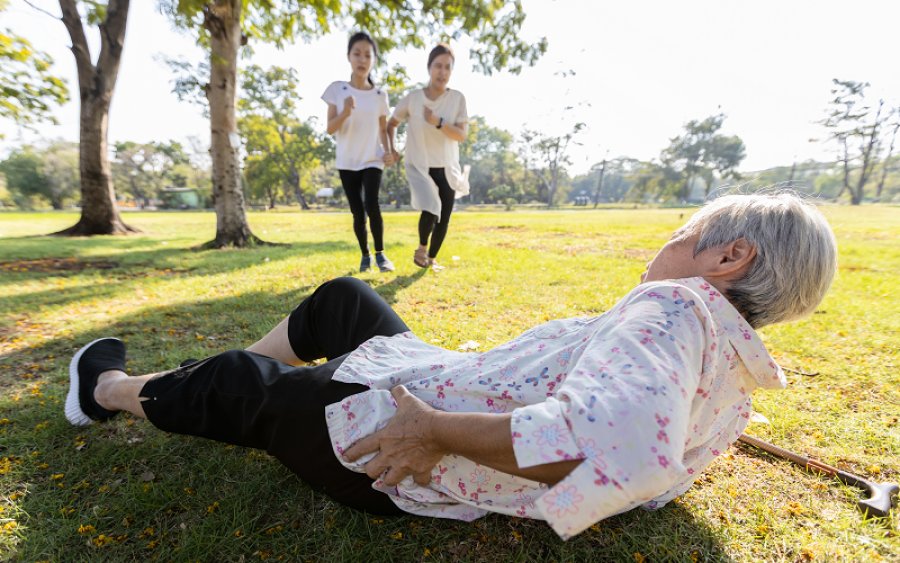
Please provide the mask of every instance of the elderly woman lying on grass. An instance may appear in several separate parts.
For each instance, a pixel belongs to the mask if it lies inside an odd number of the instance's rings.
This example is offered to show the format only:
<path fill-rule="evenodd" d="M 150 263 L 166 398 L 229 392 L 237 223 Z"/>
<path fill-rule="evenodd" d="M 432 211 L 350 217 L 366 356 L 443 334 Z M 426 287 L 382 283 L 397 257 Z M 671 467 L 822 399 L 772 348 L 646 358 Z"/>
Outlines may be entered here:
<path fill-rule="evenodd" d="M 685 492 L 711 460 L 737 439 L 749 420 L 751 391 L 757 387 L 783 387 L 786 380 L 753 329 L 810 314 L 826 293 L 836 269 L 836 244 L 828 224 L 818 211 L 791 194 L 725 196 L 706 205 L 657 253 L 638 286 L 603 316 L 551 321 L 485 353 L 458 353 L 421 342 L 379 296 L 360 280 L 343 277 L 323 284 L 267 335 L 246 350 L 233 350 L 162 373 L 131 377 L 125 374 L 125 346 L 119 339 L 103 338 L 85 346 L 72 358 L 66 416 L 75 426 L 105 420 L 124 409 L 166 431 L 205 437 L 237 445 L 265 449 L 312 486 L 349 506 L 379 514 L 414 514 L 469 520 L 494 512 L 546 520 L 562 538 L 571 537 L 603 518 L 640 506 L 655 508 Z M 329 360 L 317 366 L 299 365 L 321 358 Z"/>

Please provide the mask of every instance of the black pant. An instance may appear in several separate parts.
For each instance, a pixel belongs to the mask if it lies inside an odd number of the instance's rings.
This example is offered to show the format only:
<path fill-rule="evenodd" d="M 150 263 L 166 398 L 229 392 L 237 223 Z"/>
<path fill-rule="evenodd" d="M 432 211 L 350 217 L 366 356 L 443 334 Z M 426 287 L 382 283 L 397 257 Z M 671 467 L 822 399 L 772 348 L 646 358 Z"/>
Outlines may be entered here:
<path fill-rule="evenodd" d="M 382 175 L 382 170 L 375 168 L 367 168 L 359 171 L 339 170 L 342 185 L 348 201 L 353 218 L 353 228 L 363 255 L 369 255 L 367 239 L 366 220 L 368 214 L 375 252 L 383 251 L 383 223 L 379 203 L 379 193 Z"/>
<path fill-rule="evenodd" d="M 437 183 L 441 205 L 440 222 L 436 215 L 425 211 L 421 213 L 418 227 L 420 244 L 424 246 L 428 244 L 429 235 L 431 235 L 431 242 L 427 255 L 432 258 L 436 257 L 441 247 L 448 230 L 449 222 L 455 200 L 455 192 L 449 185 L 444 168 L 429 168 L 429 176 Z"/>
<path fill-rule="evenodd" d="M 290 343 L 297 357 L 307 361 L 326 357 L 328 362 L 315 366 L 294 367 L 265 356 L 241 350 L 231 350 L 188 366 L 164 373 L 146 383 L 139 394 L 146 399 L 142 405 L 149 421 L 164 431 L 208 438 L 227 443 L 266 450 L 309 484 L 343 504 L 377 514 L 403 514 L 387 496 L 371 488 L 372 481 L 367 475 L 347 470 L 334 455 L 324 416 L 325 406 L 369 389 L 363 385 L 332 381 L 332 376 L 348 353 L 373 336 L 396 334 L 410 330 L 396 313 L 364 282 L 350 277 L 335 279 L 322 285 L 290 314 L 288 331 Z"/>

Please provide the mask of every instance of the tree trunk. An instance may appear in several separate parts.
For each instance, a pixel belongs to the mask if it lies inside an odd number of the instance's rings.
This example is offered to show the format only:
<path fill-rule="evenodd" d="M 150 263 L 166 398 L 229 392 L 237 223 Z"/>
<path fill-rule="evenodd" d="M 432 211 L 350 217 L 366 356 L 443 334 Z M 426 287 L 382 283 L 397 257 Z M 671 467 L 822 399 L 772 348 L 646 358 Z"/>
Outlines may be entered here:
<path fill-rule="evenodd" d="M 846 136 L 840 138 L 842 145 L 843 153 L 842 166 L 843 172 L 841 189 L 838 193 L 835 199 L 839 199 L 844 191 L 850 191 L 850 161 L 849 150 Z"/>
<path fill-rule="evenodd" d="M 244 197 L 240 180 L 239 136 L 237 132 L 236 115 L 237 57 L 243 41 L 240 23 L 242 0 L 216 0 L 204 7 L 204 25 L 210 34 L 211 53 L 210 60 L 210 80 L 207 89 L 210 113 L 213 194 L 217 219 L 216 238 L 202 246 L 209 248 L 244 247 L 263 242 L 250 232 L 246 216 Z"/>
<path fill-rule="evenodd" d="M 295 197 L 303 210 L 309 210 L 310 207 L 301 190 L 299 185 L 300 181 L 300 175 L 293 163 L 291 163 L 290 168 L 289 181 L 295 196 Z"/>
<path fill-rule="evenodd" d="M 694 173 L 689 173 L 685 181 L 681 199 L 682 203 L 687 202 L 690 196 L 691 192 L 691 185 L 694 177 Z"/>
<path fill-rule="evenodd" d="M 876 199 L 880 201 L 884 185 L 889 169 L 890 162 L 893 152 L 897 134 L 900 129 L 900 121 L 893 127 L 889 148 L 885 157 L 882 162 L 882 173 L 876 191 Z M 900 111 L 899 109 L 894 111 Z"/>
<path fill-rule="evenodd" d="M 594 208 L 596 209 L 598 206 L 600 196 L 602 191 L 603 183 L 607 161 L 604 159 L 602 162 L 602 166 L 600 172 L 596 190 L 594 198 Z"/>
<path fill-rule="evenodd" d="M 139 231 L 125 224 L 120 217 L 116 201 L 108 155 L 107 138 L 109 109 L 115 85 L 123 47 L 129 4 L 129 0 L 110 0 L 106 12 L 106 19 L 100 24 L 101 48 L 97 64 L 92 64 L 88 46 L 75 0 L 60 0 L 63 20 L 72 41 L 72 50 L 76 60 L 80 97 L 80 147 L 81 216 L 76 225 L 54 234 L 70 236 L 131 233 Z"/>
<path fill-rule="evenodd" d="M 862 163 L 855 190 L 851 190 L 851 204 L 858 205 L 863 201 L 865 192 L 865 186 L 869 179 L 874 168 L 875 158 L 879 144 L 879 137 L 881 121 L 880 116 L 884 103 L 882 99 L 879 104 L 874 120 L 869 130 L 869 136 L 863 147 L 862 154 Z"/>

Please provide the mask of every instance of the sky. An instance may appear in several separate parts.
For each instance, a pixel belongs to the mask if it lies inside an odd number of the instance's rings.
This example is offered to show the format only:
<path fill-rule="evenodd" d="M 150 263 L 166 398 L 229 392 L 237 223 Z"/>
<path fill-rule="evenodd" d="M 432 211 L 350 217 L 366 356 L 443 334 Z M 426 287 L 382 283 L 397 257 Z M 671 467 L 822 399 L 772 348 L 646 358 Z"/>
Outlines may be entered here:
<path fill-rule="evenodd" d="M 525 127 L 559 135 L 579 121 L 587 124 L 571 150 L 571 173 L 581 173 L 606 157 L 656 158 L 687 121 L 725 112 L 724 133 L 741 136 L 747 148 L 741 171 L 789 165 L 795 160 L 833 158 L 833 150 L 820 140 L 824 131 L 816 122 L 824 118 L 833 78 L 871 82 L 870 95 L 900 105 L 900 78 L 896 24 L 900 19 L 900 3 L 882 0 L 754 0 L 646 0 L 640 1 L 522 0 L 527 17 L 520 35 L 526 42 L 546 37 L 550 47 L 538 63 L 517 75 L 506 72 L 485 76 L 474 71 L 468 57 L 469 40 L 453 42 L 457 59 L 450 85 L 465 94 L 470 115 L 482 115 L 488 124 L 518 135 Z M 208 144 L 209 125 L 198 106 L 179 101 L 171 91 L 173 75 L 162 59 L 176 56 L 197 63 L 207 56 L 192 37 L 174 29 L 151 0 L 132 1 L 120 73 L 110 113 L 109 140 L 143 142 L 197 138 Z M 55 59 L 54 72 L 65 79 L 76 99 L 57 109 L 59 125 L 41 124 L 36 134 L 17 130 L 9 121 L 0 120 L 0 156 L 22 143 L 51 138 L 78 140 L 77 80 L 74 60 L 63 24 L 19 0 L 11 0 L 9 9 L 0 15 L 0 28 L 9 28 Z M 349 79 L 350 69 L 346 57 L 346 29 L 309 43 L 298 42 L 281 50 L 265 44 L 253 45 L 253 53 L 240 63 L 296 68 L 299 78 L 298 118 L 317 117 L 319 130 L 324 130 L 326 107 L 319 97 L 331 81 Z M 427 81 L 427 49 L 389 53 L 383 65 L 404 64 L 413 83 Z M 57 1 L 31 0 L 33 4 L 58 15 Z M 92 56 L 96 58 L 98 40 L 92 35 Z"/>

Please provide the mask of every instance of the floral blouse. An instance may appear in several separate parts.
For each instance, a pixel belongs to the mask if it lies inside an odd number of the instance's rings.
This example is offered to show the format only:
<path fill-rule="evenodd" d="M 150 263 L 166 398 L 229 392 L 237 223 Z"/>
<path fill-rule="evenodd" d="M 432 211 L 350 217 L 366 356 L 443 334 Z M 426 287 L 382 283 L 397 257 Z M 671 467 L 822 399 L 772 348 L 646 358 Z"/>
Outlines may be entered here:
<path fill-rule="evenodd" d="M 389 390 L 399 384 L 436 409 L 463 412 L 512 413 L 511 438 L 518 466 L 522 468 L 565 460 L 585 460 L 555 487 L 504 473 L 455 455 L 445 456 L 434 469 L 429 487 L 419 486 L 409 477 L 393 488 L 377 480 L 372 487 L 386 493 L 402 509 L 410 513 L 469 521 L 492 512 L 546 520 L 562 538 L 569 538 L 602 519 L 638 506 L 657 508 L 686 491 L 707 465 L 738 438 L 750 419 L 750 392 L 757 387 L 785 387 L 785 378 L 756 333 L 725 298 L 702 277 L 641 284 L 607 312 L 598 317 L 557 320 L 537 326 L 513 340 L 484 353 L 453 352 L 422 342 L 410 332 L 370 339 L 348 356 L 334 376 L 334 380 L 364 384 L 372 389 L 326 407 L 326 420 L 336 456 L 349 468 L 360 472 L 371 455 L 349 464 L 341 453 L 361 438 L 383 427 L 397 409 Z"/>

